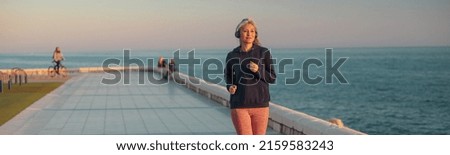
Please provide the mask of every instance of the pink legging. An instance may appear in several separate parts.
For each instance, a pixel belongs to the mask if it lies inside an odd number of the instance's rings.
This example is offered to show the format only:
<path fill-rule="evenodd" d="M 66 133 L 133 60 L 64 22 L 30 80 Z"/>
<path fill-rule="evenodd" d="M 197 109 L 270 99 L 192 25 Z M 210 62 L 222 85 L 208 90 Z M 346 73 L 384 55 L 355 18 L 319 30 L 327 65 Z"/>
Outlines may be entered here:
<path fill-rule="evenodd" d="M 231 117 L 236 131 L 238 135 L 265 135 L 267 127 L 269 114 L 269 107 L 266 107 L 262 108 L 245 108 L 231 109 Z"/>

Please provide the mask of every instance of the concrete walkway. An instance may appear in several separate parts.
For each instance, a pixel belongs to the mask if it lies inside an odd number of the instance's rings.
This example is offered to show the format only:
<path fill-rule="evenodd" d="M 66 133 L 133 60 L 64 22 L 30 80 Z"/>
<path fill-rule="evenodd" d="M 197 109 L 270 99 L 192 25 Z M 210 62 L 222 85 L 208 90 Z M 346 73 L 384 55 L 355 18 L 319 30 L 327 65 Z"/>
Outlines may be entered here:
<path fill-rule="evenodd" d="M 176 135 L 182 134 L 191 135 L 200 134 L 204 135 L 219 134 L 235 134 L 234 128 L 230 119 L 229 109 L 193 92 L 186 88 L 174 83 L 170 83 L 163 85 L 152 85 L 145 79 L 146 84 L 142 85 L 138 85 L 137 72 L 131 73 L 130 85 L 121 84 L 111 85 L 100 84 L 103 77 L 110 79 L 112 74 L 92 73 L 88 73 L 80 74 L 70 79 L 66 83 L 49 94 L 42 98 L 12 119 L 0 127 L 0 134 L 12 134 L 35 135 L 41 134 L 60 135 L 71 135 L 92 134 L 99 135 L 104 134 L 108 135 L 119 134 L 143 134 Z M 268 134 L 274 134 L 274 130 L 268 130 Z"/>

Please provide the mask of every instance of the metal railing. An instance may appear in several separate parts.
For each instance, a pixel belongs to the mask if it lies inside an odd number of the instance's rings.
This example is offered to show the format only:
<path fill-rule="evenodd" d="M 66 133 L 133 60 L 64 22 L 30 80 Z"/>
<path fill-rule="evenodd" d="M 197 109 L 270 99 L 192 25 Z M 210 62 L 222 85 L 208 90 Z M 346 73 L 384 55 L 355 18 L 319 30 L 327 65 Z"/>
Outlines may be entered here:
<path fill-rule="evenodd" d="M 7 83 L 7 87 L 9 91 L 12 87 L 12 79 L 11 75 L 8 74 L 0 71 L 0 93 L 4 93 L 2 92 L 6 89 L 3 88 L 3 83 L 5 82 Z"/>

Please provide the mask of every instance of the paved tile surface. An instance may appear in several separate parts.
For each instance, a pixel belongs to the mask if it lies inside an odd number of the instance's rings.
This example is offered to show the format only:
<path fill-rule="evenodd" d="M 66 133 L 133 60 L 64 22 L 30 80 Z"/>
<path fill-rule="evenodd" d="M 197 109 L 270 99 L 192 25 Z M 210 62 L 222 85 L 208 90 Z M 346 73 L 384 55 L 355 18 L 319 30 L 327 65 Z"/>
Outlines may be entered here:
<path fill-rule="evenodd" d="M 111 79 L 115 77 L 110 74 L 92 73 L 80 74 L 70 79 L 63 85 L 42 98 L 19 114 L 11 120 L 0 127 L 0 134 L 12 134 L 35 135 L 43 134 L 58 135 L 78 135 L 91 134 L 100 135 L 104 134 L 109 135 L 113 135 L 117 134 L 124 135 L 148 134 L 167 135 L 192 135 L 235 134 L 229 113 L 229 109 L 193 92 L 186 88 L 174 83 L 169 83 L 162 85 L 158 85 L 150 84 L 147 79 L 147 75 L 145 75 L 145 84 L 138 84 L 138 73 L 131 73 L 130 80 L 130 84 L 123 84 L 123 80 L 119 84 L 111 85 L 105 85 L 101 83 L 102 78 Z M 269 130 L 267 134 L 274 134 L 274 130 Z"/>

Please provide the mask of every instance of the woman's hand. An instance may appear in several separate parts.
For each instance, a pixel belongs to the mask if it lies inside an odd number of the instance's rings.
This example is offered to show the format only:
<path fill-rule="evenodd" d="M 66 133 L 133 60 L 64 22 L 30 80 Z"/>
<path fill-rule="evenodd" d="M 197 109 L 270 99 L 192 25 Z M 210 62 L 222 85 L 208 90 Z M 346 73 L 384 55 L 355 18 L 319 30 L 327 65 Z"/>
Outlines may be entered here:
<path fill-rule="evenodd" d="M 252 61 L 250 61 L 249 68 L 253 73 L 254 73 L 258 72 L 259 68 L 258 64 L 257 64 Z"/>
<path fill-rule="evenodd" d="M 237 86 L 235 85 L 231 85 L 233 86 L 230 86 L 228 91 L 229 91 L 230 94 L 235 94 L 236 90 L 237 90 Z"/>

